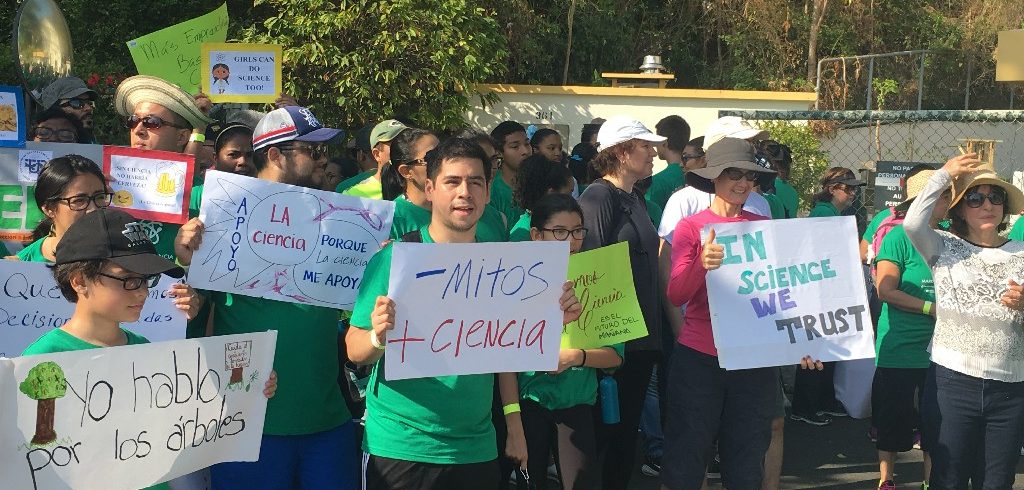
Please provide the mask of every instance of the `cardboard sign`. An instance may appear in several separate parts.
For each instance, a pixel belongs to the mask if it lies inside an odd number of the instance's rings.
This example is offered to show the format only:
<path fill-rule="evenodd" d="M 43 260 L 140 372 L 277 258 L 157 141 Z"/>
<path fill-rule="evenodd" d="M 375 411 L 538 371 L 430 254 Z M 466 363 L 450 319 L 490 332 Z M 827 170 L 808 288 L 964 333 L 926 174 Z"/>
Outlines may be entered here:
<path fill-rule="evenodd" d="M 212 102 L 235 102 L 272 103 L 282 91 L 282 49 L 281 45 L 226 43 L 204 43 L 201 48 L 202 64 L 202 89 L 209 97 Z"/>
<path fill-rule="evenodd" d="M 9 147 L 24 147 L 27 139 L 27 119 L 24 105 L 23 92 L 20 87 L 0 85 L 0 146 Z"/>
<path fill-rule="evenodd" d="M 394 243 L 388 296 L 396 303 L 396 327 L 387 339 L 384 373 L 388 380 L 467 374 L 528 371 L 551 371 L 557 368 L 563 316 L 559 304 L 568 263 L 568 243 L 563 241 L 540 241 L 536 242 L 457 244 Z"/>
<path fill-rule="evenodd" d="M 43 263 L 12 260 L 0 260 L 0 341 L 0 357 L 11 357 L 20 355 L 30 344 L 49 330 L 62 326 L 74 313 L 74 304 L 68 302 L 62 295 L 49 268 Z M 145 337 L 152 342 L 185 339 L 186 315 L 175 307 L 167 291 L 177 280 L 165 275 L 161 279 L 157 287 L 151 289 L 138 322 L 123 324 L 124 328 L 128 329 Z"/>
<path fill-rule="evenodd" d="M 886 208 L 895 206 L 904 200 L 904 184 L 906 176 L 912 168 L 923 164 L 938 168 L 938 163 L 878 161 L 876 165 L 876 171 L 873 190 L 874 200 L 874 209 L 876 213 Z"/>
<path fill-rule="evenodd" d="M 0 240 L 4 241 L 11 252 L 22 249 L 22 243 L 30 238 L 31 232 L 44 216 L 35 203 L 34 194 L 34 183 L 43 165 L 52 158 L 75 154 L 81 155 L 101 165 L 103 160 L 103 147 L 99 145 L 91 145 L 64 143 L 40 143 L 28 141 L 23 148 L 10 148 L 0 147 Z"/>
<path fill-rule="evenodd" d="M 139 74 L 158 77 L 177 85 L 190 94 L 196 93 L 200 86 L 201 78 L 206 72 L 201 73 L 201 45 L 206 42 L 225 42 L 227 33 L 228 21 L 227 3 L 205 15 L 157 31 L 126 42 Z"/>
<path fill-rule="evenodd" d="M 126 490 L 148 487 L 220 462 L 258 460 L 267 402 L 262 390 L 272 370 L 277 332 L 267 332 L 29 356 L 0 360 L 0 452 L 0 470 L 7 488 L 30 489 L 69 488 L 84 490 Z M 252 363 L 244 368 L 240 382 L 230 382 L 224 366 L 225 345 L 239 342 L 252 342 Z"/>
<path fill-rule="evenodd" d="M 797 364 L 807 354 L 823 361 L 853 360 L 874 357 L 873 332 L 859 256 L 857 231 L 854 216 L 824 218 L 804 218 L 797 220 L 759 221 L 708 225 L 716 230 L 715 242 L 725 247 L 725 260 L 720 268 L 707 273 L 707 288 L 714 336 L 720 366 L 729 370 Z M 829 230 L 826 236 L 819 230 Z"/>
<path fill-rule="evenodd" d="M 188 219 L 188 210 L 195 166 L 194 156 L 185 154 L 162 151 L 142 150 L 125 147 L 105 146 L 104 151 L 103 170 L 110 180 L 109 185 L 114 194 L 112 206 L 119 208 L 140 219 L 177 224 L 184 224 Z"/>
<path fill-rule="evenodd" d="M 579 319 L 565 325 L 561 344 L 563 348 L 587 349 L 612 345 L 647 336 L 648 332 L 637 298 L 630 265 L 628 244 L 624 241 L 608 246 L 571 255 L 569 259 L 569 278 L 574 284 L 574 289 L 583 309 Z"/>
<path fill-rule="evenodd" d="M 199 217 L 205 225 L 205 234 L 201 245 L 192 260 L 189 276 L 191 285 L 197 288 L 227 292 L 282 301 L 345 309 L 351 309 L 356 297 L 365 267 L 382 242 L 388 238 L 394 213 L 394 202 L 365 199 L 210 170 L 207 172 Z"/>

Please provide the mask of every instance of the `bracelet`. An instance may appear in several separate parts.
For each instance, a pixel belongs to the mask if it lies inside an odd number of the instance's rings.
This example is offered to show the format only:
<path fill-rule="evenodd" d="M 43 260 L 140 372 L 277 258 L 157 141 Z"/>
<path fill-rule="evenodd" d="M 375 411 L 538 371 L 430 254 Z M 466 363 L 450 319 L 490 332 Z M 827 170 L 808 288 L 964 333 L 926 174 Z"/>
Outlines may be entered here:
<path fill-rule="evenodd" d="M 580 349 L 583 355 L 583 358 L 580 365 L 577 367 L 584 367 L 586 363 L 587 359 L 587 354 L 585 349 Z"/>
<path fill-rule="evenodd" d="M 383 345 L 376 332 L 371 330 L 370 333 L 370 342 L 373 347 L 378 350 L 385 350 L 385 346 Z"/>
<path fill-rule="evenodd" d="M 507 416 L 512 413 L 521 412 L 521 408 L 519 403 L 512 403 L 503 406 L 503 414 Z"/>
<path fill-rule="evenodd" d="M 192 142 L 204 142 L 206 141 L 206 137 L 204 133 L 195 133 L 195 132 L 190 134 L 189 141 Z"/>
<path fill-rule="evenodd" d="M 925 301 L 922 307 L 922 313 L 930 316 L 932 311 L 933 303 L 934 302 L 929 301 Z"/>

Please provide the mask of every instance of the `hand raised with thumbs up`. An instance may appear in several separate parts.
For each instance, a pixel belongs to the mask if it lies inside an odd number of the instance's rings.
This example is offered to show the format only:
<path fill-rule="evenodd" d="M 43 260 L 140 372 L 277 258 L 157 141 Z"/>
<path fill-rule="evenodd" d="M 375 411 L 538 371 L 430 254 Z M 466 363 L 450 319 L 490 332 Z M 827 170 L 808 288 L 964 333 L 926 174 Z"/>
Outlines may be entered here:
<path fill-rule="evenodd" d="M 708 271 L 716 269 L 720 267 L 724 259 L 724 246 L 714 243 L 715 235 L 713 227 L 709 233 L 702 246 L 701 257 L 702 266 Z"/>

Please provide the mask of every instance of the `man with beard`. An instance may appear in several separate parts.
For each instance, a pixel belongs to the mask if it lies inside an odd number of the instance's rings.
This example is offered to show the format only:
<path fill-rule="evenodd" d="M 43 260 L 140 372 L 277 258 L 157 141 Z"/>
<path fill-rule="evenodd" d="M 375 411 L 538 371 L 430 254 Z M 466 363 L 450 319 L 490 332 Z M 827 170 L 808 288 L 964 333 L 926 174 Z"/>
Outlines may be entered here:
<path fill-rule="evenodd" d="M 52 82 L 43 89 L 40 95 L 41 110 L 48 110 L 57 106 L 66 113 L 75 117 L 84 129 L 84 134 L 79 136 L 79 140 L 83 142 L 95 142 L 93 131 L 94 124 L 93 115 L 97 93 L 86 86 L 85 82 L 76 77 L 62 77 Z"/>

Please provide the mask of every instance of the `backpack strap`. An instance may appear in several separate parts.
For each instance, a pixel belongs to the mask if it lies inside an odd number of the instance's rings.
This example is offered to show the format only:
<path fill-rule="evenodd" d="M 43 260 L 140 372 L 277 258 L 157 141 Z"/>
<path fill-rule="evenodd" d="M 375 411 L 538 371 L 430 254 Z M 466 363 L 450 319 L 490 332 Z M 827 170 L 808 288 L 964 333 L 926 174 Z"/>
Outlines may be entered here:
<path fill-rule="evenodd" d="M 411 231 L 403 235 L 399 239 L 399 241 L 404 242 L 421 243 L 423 242 L 421 230 L 417 230 Z"/>

